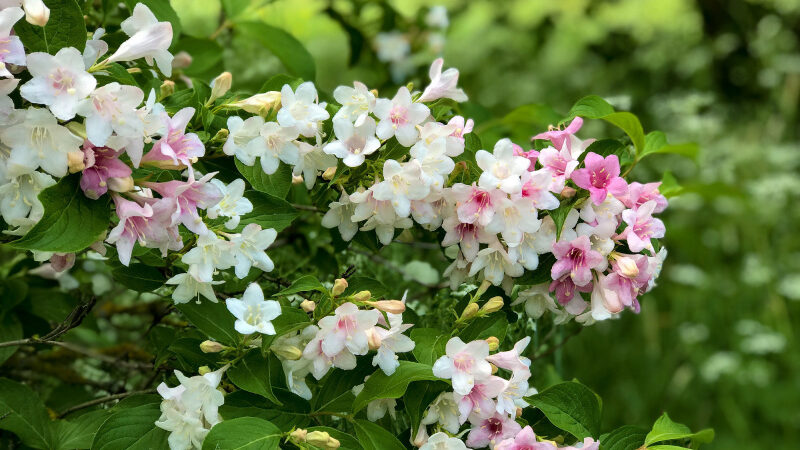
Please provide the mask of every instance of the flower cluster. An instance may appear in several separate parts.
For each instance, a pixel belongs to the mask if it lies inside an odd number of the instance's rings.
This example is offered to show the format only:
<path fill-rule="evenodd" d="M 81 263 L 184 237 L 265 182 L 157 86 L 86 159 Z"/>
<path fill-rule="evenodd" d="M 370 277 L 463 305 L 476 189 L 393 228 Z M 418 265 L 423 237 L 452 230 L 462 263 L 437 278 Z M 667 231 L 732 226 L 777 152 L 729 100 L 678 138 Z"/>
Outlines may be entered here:
<path fill-rule="evenodd" d="M 181 384 L 173 388 L 168 387 L 165 383 L 161 383 L 157 389 L 163 400 L 161 404 L 161 416 L 155 423 L 158 427 L 170 432 L 168 440 L 171 449 L 181 449 L 200 448 L 205 437 L 213 426 L 222 421 L 217 409 L 224 403 L 223 393 L 217 390 L 225 368 L 193 377 L 187 377 L 179 371 L 175 370 L 175 375 Z"/>

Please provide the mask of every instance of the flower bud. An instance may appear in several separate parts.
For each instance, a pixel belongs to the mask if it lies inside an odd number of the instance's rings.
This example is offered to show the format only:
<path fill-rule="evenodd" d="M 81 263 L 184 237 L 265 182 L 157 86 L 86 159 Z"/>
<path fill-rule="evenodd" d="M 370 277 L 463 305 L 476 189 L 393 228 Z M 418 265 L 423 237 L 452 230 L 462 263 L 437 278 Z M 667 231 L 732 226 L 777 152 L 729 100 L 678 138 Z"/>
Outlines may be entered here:
<path fill-rule="evenodd" d="M 210 97 L 208 102 L 212 102 L 217 99 L 223 96 L 230 90 L 232 83 L 232 76 L 230 72 L 223 72 L 212 81 L 212 88 Z"/>
<path fill-rule="evenodd" d="M 326 448 L 327 445 L 331 437 L 330 437 L 329 433 L 322 431 L 313 431 L 308 433 L 307 433 L 305 441 L 309 444 L 319 447 Z"/>
<path fill-rule="evenodd" d="M 302 308 L 304 312 L 308 313 L 314 311 L 316 307 L 316 303 L 315 302 L 308 299 L 304 299 L 300 304 L 301 309 Z"/>
<path fill-rule="evenodd" d="M 571 198 L 575 196 L 576 192 L 576 190 L 570 187 L 566 187 L 561 191 L 560 195 L 564 198 Z"/>
<path fill-rule="evenodd" d="M 66 271 L 73 267 L 76 259 L 75 253 L 55 253 L 50 257 L 50 262 L 53 269 L 54 270 L 59 273 Z"/>
<path fill-rule="evenodd" d="M 617 265 L 619 269 L 619 273 L 628 278 L 636 278 L 639 274 L 639 269 L 637 265 L 635 260 L 630 257 L 624 256 L 616 259 Z"/>
<path fill-rule="evenodd" d="M 323 172 L 322 177 L 325 180 L 330 181 L 334 177 L 337 168 L 334 166 L 328 168 Z"/>
<path fill-rule="evenodd" d="M 22 0 L 22 6 L 26 14 L 26 21 L 33 25 L 43 27 L 48 23 L 50 15 L 50 9 L 44 4 L 42 0 Z"/>
<path fill-rule="evenodd" d="M 134 187 L 134 179 L 130 176 L 125 177 L 112 177 L 107 180 L 108 188 L 113 191 L 118 192 L 127 192 L 131 191 Z"/>
<path fill-rule="evenodd" d="M 298 428 L 293 431 L 289 435 L 292 440 L 296 442 L 305 442 L 307 437 L 308 431 L 304 429 L 300 428 Z"/>
<path fill-rule="evenodd" d="M 330 437 L 326 446 L 326 449 L 331 449 L 331 450 L 339 448 L 341 444 L 338 440 L 332 437 Z"/>
<path fill-rule="evenodd" d="M 470 303 L 465 308 L 462 313 L 460 318 L 463 320 L 472 318 L 473 317 L 477 314 L 479 308 L 477 304 L 478 303 Z"/>
<path fill-rule="evenodd" d="M 503 307 L 504 303 L 502 297 L 496 296 L 489 299 L 483 306 L 480 310 L 485 314 L 489 314 L 498 311 Z"/>
<path fill-rule="evenodd" d="M 65 125 L 71 133 L 85 140 L 87 137 L 86 129 L 84 124 L 79 122 L 71 121 Z"/>
<path fill-rule="evenodd" d="M 297 347 L 290 345 L 278 345 L 276 346 L 271 346 L 270 349 L 273 353 L 282 358 L 286 360 L 292 360 L 292 361 L 300 359 L 302 356 L 302 350 Z"/>
<path fill-rule="evenodd" d="M 172 80 L 165 80 L 160 87 L 159 96 L 160 100 L 161 99 L 165 98 L 171 95 L 175 92 L 175 84 Z"/>
<path fill-rule="evenodd" d="M 222 142 L 226 141 L 229 135 L 229 130 L 224 128 L 222 128 L 212 137 L 212 141 L 218 142 Z"/>
<path fill-rule="evenodd" d="M 366 330 L 366 334 L 368 339 L 369 350 L 376 350 L 381 347 L 381 343 L 382 341 L 380 335 L 376 331 L 374 327 Z"/>
<path fill-rule="evenodd" d="M 490 363 L 491 370 L 491 374 L 493 374 L 493 375 L 497 373 L 499 369 L 498 368 L 498 367 L 493 364 Z"/>
<path fill-rule="evenodd" d="M 367 290 L 363 290 L 353 294 L 352 298 L 354 301 L 361 302 L 365 302 L 371 299 L 371 292 Z"/>
<path fill-rule="evenodd" d="M 479 298 L 482 294 L 486 292 L 487 289 L 491 286 L 491 282 L 488 280 L 483 280 L 483 281 L 477 290 L 475 294 L 475 298 Z"/>
<path fill-rule="evenodd" d="M 517 417 L 521 417 L 523 413 L 523 408 L 519 407 L 516 408 L 515 416 Z"/>
<path fill-rule="evenodd" d="M 231 106 L 242 109 L 253 114 L 264 116 L 271 110 L 279 108 L 281 103 L 281 97 L 280 92 L 275 91 L 271 91 L 266 93 L 257 94 L 248 98 L 232 103 Z"/>
<path fill-rule="evenodd" d="M 348 286 L 348 283 L 346 279 L 342 278 L 339 278 L 335 280 L 335 281 L 331 292 L 333 296 L 338 296 L 342 294 Z"/>
<path fill-rule="evenodd" d="M 292 178 L 291 183 L 294 184 L 300 184 L 304 182 L 304 180 L 302 175 L 293 175 Z"/>
<path fill-rule="evenodd" d="M 68 167 L 69 173 L 75 173 L 80 172 L 85 169 L 84 159 L 84 155 L 82 151 L 71 151 L 67 153 L 68 161 Z"/>
<path fill-rule="evenodd" d="M 184 69 L 190 66 L 193 60 L 191 56 L 188 52 L 184 51 L 180 51 L 175 54 L 172 63 L 172 67 L 175 69 Z"/>
<path fill-rule="evenodd" d="M 200 348 L 203 353 L 217 353 L 222 351 L 227 347 L 216 341 L 207 340 L 200 343 Z"/>
<path fill-rule="evenodd" d="M 485 340 L 488 343 L 490 351 L 494 351 L 498 349 L 499 347 L 499 340 L 496 336 L 491 336 Z"/>
<path fill-rule="evenodd" d="M 201 376 L 206 374 L 212 372 L 210 368 L 207 366 L 202 366 L 198 368 L 198 374 L 201 375 Z"/>
<path fill-rule="evenodd" d="M 372 307 L 381 311 L 394 314 L 400 314 L 404 312 L 406 308 L 406 306 L 404 302 L 397 300 L 383 300 L 379 301 L 375 301 L 366 303 Z"/>

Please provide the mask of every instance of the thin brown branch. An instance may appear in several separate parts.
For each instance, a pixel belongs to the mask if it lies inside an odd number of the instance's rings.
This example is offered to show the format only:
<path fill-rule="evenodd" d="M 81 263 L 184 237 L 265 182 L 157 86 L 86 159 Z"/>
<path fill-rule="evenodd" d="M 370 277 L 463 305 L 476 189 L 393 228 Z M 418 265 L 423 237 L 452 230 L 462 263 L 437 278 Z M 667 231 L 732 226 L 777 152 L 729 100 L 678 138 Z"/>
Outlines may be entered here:
<path fill-rule="evenodd" d="M 59 418 L 62 418 L 73 412 L 93 406 L 128 397 L 129 396 L 140 394 L 146 394 L 155 393 L 157 389 L 144 389 L 146 390 L 133 391 L 111 395 L 91 400 L 71 407 L 65 410 L 58 415 Z"/>

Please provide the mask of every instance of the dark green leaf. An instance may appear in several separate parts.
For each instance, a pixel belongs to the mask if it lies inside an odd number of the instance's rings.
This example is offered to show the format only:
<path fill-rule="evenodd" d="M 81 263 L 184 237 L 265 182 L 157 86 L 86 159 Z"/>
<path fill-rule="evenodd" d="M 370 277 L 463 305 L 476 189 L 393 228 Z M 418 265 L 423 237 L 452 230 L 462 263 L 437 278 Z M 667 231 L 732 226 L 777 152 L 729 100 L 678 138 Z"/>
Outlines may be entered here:
<path fill-rule="evenodd" d="M 203 450 L 229 449 L 254 450 L 273 450 L 279 448 L 282 432 L 272 423 L 263 419 L 252 417 L 242 417 L 224 421 L 214 426 L 206 437 L 203 443 Z"/>
<path fill-rule="evenodd" d="M 401 443 L 393 433 L 370 421 L 361 419 L 357 419 L 353 423 L 358 441 L 364 450 L 404 450 L 405 446 Z"/>
<path fill-rule="evenodd" d="M 357 412 L 373 400 L 385 398 L 399 398 L 405 393 L 409 383 L 416 381 L 427 380 L 439 380 L 432 373 L 431 365 L 406 361 L 400 361 L 400 365 L 397 369 L 391 376 L 387 376 L 381 369 L 377 369 L 364 384 L 364 388 L 356 398 L 353 404 L 353 411 Z"/>
<path fill-rule="evenodd" d="M 594 95 L 581 98 L 571 109 L 566 120 L 569 120 L 577 116 L 592 119 L 601 119 L 611 123 L 621 129 L 629 136 L 635 147 L 637 154 L 641 155 L 645 146 L 645 138 L 642 126 L 638 118 L 630 112 L 615 112 L 613 107 L 601 97 Z"/>
<path fill-rule="evenodd" d="M 22 327 L 20 322 L 14 314 L 7 314 L 4 316 L 0 314 L 0 342 L 7 342 L 21 339 L 23 336 Z M 18 348 L 16 345 L 12 347 L 0 347 L 0 365 L 15 353 Z"/>
<path fill-rule="evenodd" d="M 289 73 L 308 81 L 315 81 L 315 64 L 311 55 L 299 41 L 290 34 L 283 30 L 266 24 L 262 22 L 240 22 L 235 25 L 235 29 L 249 38 L 254 39 L 276 56 L 282 63 Z"/>
<path fill-rule="evenodd" d="M 118 410 L 102 424 L 95 435 L 91 448 L 93 450 L 110 450 L 134 448 L 167 448 L 167 432 L 156 427 L 154 423 L 161 415 L 159 403 L 150 403 Z M 159 446 L 151 446 L 154 441 L 158 442 Z"/>
<path fill-rule="evenodd" d="M 37 52 L 43 52 L 53 54 L 66 47 L 73 47 L 82 53 L 87 37 L 87 32 L 82 11 L 76 0 L 45 0 L 44 2 L 50 10 L 50 16 L 47 24 L 43 27 L 32 25 L 23 19 L 17 22 L 14 29 L 25 47 L 26 53 Z"/>
<path fill-rule="evenodd" d="M 449 384 L 443 381 L 430 382 L 428 381 L 418 381 L 410 384 L 403 398 L 403 402 L 406 411 L 409 416 L 411 423 L 410 429 L 416 431 L 428 407 L 438 396 L 442 392 L 449 389 Z"/>
<path fill-rule="evenodd" d="M 563 201 L 560 206 L 556 209 L 548 211 L 548 215 L 553 219 L 555 226 L 556 236 L 556 240 L 560 239 L 560 235 L 562 231 L 564 224 L 569 213 L 573 208 L 573 203 L 570 199 L 566 199 L 568 200 Z"/>
<path fill-rule="evenodd" d="M 26 386 L 5 378 L 0 378 L 0 417 L 4 417 L 0 422 L 0 429 L 7 430 L 17 435 L 24 444 L 31 447 L 44 449 L 54 447 L 54 437 L 52 431 L 52 425 L 44 405 L 35 393 Z"/>
<path fill-rule="evenodd" d="M 601 441 L 601 450 L 636 450 L 644 445 L 646 430 L 636 426 L 628 425 L 617 429 L 607 434 Z"/>
<path fill-rule="evenodd" d="M 187 317 L 190 322 L 211 338 L 228 345 L 235 345 L 241 340 L 241 336 L 234 328 L 235 318 L 227 309 L 224 303 L 214 303 L 204 299 L 201 303 L 191 302 L 177 305 L 177 308 Z"/>
<path fill-rule="evenodd" d="M 80 174 L 75 174 L 63 178 L 56 184 L 45 189 L 37 196 L 44 206 L 44 214 L 41 220 L 23 237 L 8 244 L 14 248 L 32 250 L 67 253 L 80 251 L 100 239 L 108 227 L 110 214 L 107 195 L 94 201 L 85 196 L 79 185 Z"/>
<path fill-rule="evenodd" d="M 245 390 L 262 396 L 274 403 L 278 405 L 282 405 L 273 392 L 270 380 L 270 370 L 281 370 L 280 367 L 272 368 L 269 360 L 263 356 L 260 352 L 254 351 L 250 351 L 244 358 L 239 361 L 226 372 L 231 382 L 240 388 Z"/>
<path fill-rule="evenodd" d="M 254 191 L 247 191 L 244 196 L 249 199 L 253 206 L 253 211 L 243 216 L 236 230 L 241 230 L 247 225 L 253 223 L 260 225 L 263 229 L 274 228 L 277 232 L 287 228 L 298 215 L 297 210 L 284 200 L 274 196 L 260 192 Z"/>
<path fill-rule="evenodd" d="M 133 263 L 126 267 L 123 266 L 115 268 L 112 272 L 114 279 L 130 289 L 140 292 L 151 292 L 157 289 L 163 285 L 165 280 L 164 276 L 159 270 L 154 267 L 138 263 Z"/>
<path fill-rule="evenodd" d="M 416 343 L 412 352 L 417 361 L 424 364 L 431 365 L 441 356 L 445 354 L 445 347 L 448 340 L 449 336 L 440 329 L 426 328 L 412 328 L 410 335 L 411 339 Z"/>
<path fill-rule="evenodd" d="M 549 420 L 556 426 L 580 439 L 599 435 L 601 411 L 601 405 L 596 395 L 584 385 L 576 382 L 563 382 L 550 387 L 537 394 L 524 399 L 531 405 L 540 409 Z"/>
<path fill-rule="evenodd" d="M 223 71 L 219 64 L 222 59 L 223 50 L 219 44 L 214 40 L 197 38 L 189 36 L 183 36 L 175 46 L 174 52 L 185 51 L 191 55 L 192 59 L 191 64 L 184 71 L 187 75 L 194 76 L 198 76 L 204 74 L 213 70 L 216 75 Z"/>
<path fill-rule="evenodd" d="M 295 77 L 285 74 L 276 74 L 266 81 L 260 88 L 259 92 L 280 91 L 284 85 L 288 84 L 293 88 L 291 89 L 296 89 L 303 81 L 303 79 Z"/>
<path fill-rule="evenodd" d="M 282 296 L 299 293 L 299 292 L 310 291 L 327 292 L 325 288 L 316 277 L 310 275 L 306 275 L 295 280 L 290 286 L 276 294 Z"/>
<path fill-rule="evenodd" d="M 292 168 L 286 164 L 281 163 L 275 173 L 267 175 L 261 168 L 260 160 L 256 160 L 253 166 L 247 166 L 237 159 L 235 163 L 237 168 L 242 175 L 249 183 L 252 188 L 256 190 L 273 196 L 282 199 L 286 198 L 291 186 L 292 176 Z"/>

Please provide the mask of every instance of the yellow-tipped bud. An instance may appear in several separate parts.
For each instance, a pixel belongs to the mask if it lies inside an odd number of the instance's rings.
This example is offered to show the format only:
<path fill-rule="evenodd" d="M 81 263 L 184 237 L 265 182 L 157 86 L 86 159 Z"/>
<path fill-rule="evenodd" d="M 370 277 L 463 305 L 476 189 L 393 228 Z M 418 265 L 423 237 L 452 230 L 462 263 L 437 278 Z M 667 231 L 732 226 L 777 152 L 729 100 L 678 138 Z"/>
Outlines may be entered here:
<path fill-rule="evenodd" d="M 203 353 L 217 353 L 222 351 L 227 347 L 220 343 L 215 341 L 207 340 L 200 343 L 200 348 Z"/>
<path fill-rule="evenodd" d="M 573 188 L 569 187 L 565 187 L 561 192 L 560 195 L 564 198 L 571 198 L 575 196 L 576 192 L 577 191 Z"/>
<path fill-rule="evenodd" d="M 369 328 L 366 332 L 368 340 L 369 350 L 376 350 L 381 347 L 382 340 L 379 335 L 374 328 Z"/>
<path fill-rule="evenodd" d="M 404 312 L 406 308 L 406 306 L 404 302 L 397 300 L 383 300 L 379 301 L 369 302 L 367 304 L 372 307 L 381 311 L 394 314 L 400 314 Z"/>
<path fill-rule="evenodd" d="M 167 97 L 171 95 L 175 92 L 175 85 L 174 81 L 167 80 L 162 83 L 159 91 L 160 97 L 158 98 L 162 99 Z"/>
<path fill-rule="evenodd" d="M 464 320 L 469 319 L 475 316 L 477 313 L 479 309 L 477 303 L 470 303 L 463 311 L 461 315 L 461 319 Z"/>
<path fill-rule="evenodd" d="M 523 413 L 523 409 L 521 407 L 517 407 L 516 410 L 516 414 L 515 412 L 516 417 L 521 417 Z"/>
<path fill-rule="evenodd" d="M 333 296 L 338 296 L 342 294 L 348 286 L 348 283 L 346 279 L 342 278 L 339 278 L 335 280 L 335 281 L 331 292 Z"/>
<path fill-rule="evenodd" d="M 332 437 L 330 437 L 326 446 L 326 448 L 331 450 L 339 448 L 341 444 L 338 440 Z"/>
<path fill-rule="evenodd" d="M 335 166 L 327 168 L 323 173 L 322 176 L 323 179 L 328 181 L 332 180 L 336 172 L 336 168 Z"/>
<path fill-rule="evenodd" d="M 281 96 L 280 92 L 274 91 L 270 91 L 270 92 L 258 94 L 231 104 L 231 106 L 242 109 L 253 114 L 257 114 L 265 117 L 270 110 L 279 108 L 281 104 Z"/>
<path fill-rule="evenodd" d="M 316 309 L 316 304 L 315 302 L 308 299 L 304 299 L 300 304 L 300 306 L 303 310 L 303 311 L 307 313 L 312 312 Z"/>
<path fill-rule="evenodd" d="M 293 441 L 298 442 L 305 442 L 308 432 L 307 430 L 300 428 L 298 428 L 291 432 L 289 436 Z"/>
<path fill-rule="evenodd" d="M 290 345 L 279 345 L 277 346 L 271 346 L 270 349 L 273 353 L 282 358 L 286 360 L 299 360 L 302 356 L 302 350 L 297 347 Z"/>
<path fill-rule="evenodd" d="M 370 291 L 366 290 L 364 290 L 356 293 L 352 296 L 353 300 L 359 302 L 365 302 L 371 299 L 371 295 Z"/>
<path fill-rule="evenodd" d="M 65 125 L 71 133 L 83 139 L 87 139 L 87 134 L 86 129 L 84 124 L 79 122 L 71 121 Z"/>
<path fill-rule="evenodd" d="M 213 136 L 211 140 L 217 142 L 222 142 L 226 141 L 229 135 L 229 130 L 224 128 L 222 129 L 221 129 Z"/>
<path fill-rule="evenodd" d="M 305 441 L 310 444 L 319 447 L 325 448 L 327 445 L 331 437 L 330 437 L 329 433 L 322 431 L 313 431 L 308 433 L 307 433 Z"/>
<path fill-rule="evenodd" d="M 206 374 L 212 372 L 210 368 L 207 366 L 202 366 L 198 368 L 198 374 L 201 375 L 201 376 Z"/>
<path fill-rule="evenodd" d="M 80 172 L 85 169 L 84 159 L 84 155 L 82 151 L 71 151 L 67 153 L 68 159 L 68 167 L 69 173 L 75 173 Z"/>
<path fill-rule="evenodd" d="M 487 280 L 483 280 L 483 281 L 477 290 L 474 297 L 478 298 L 484 293 L 486 292 L 491 285 L 491 282 Z"/>
<path fill-rule="evenodd" d="M 128 192 L 132 190 L 135 186 L 133 178 L 130 176 L 125 177 L 112 177 L 108 179 L 108 188 L 113 191 L 118 192 Z"/>
<path fill-rule="evenodd" d="M 493 364 L 490 363 L 491 370 L 491 374 L 496 374 L 498 371 L 499 370 L 498 367 Z"/>
<path fill-rule="evenodd" d="M 184 69 L 190 66 L 193 59 L 189 53 L 185 51 L 180 51 L 175 54 L 172 63 L 172 67 L 176 69 Z"/>
<path fill-rule="evenodd" d="M 230 89 L 232 85 L 232 74 L 229 72 L 223 72 L 212 81 L 212 88 L 209 103 L 225 95 Z"/>
<path fill-rule="evenodd" d="M 483 306 L 480 310 L 485 314 L 489 314 L 498 311 L 503 307 L 504 303 L 502 297 L 496 296 L 489 299 Z"/>
<path fill-rule="evenodd" d="M 490 352 L 491 351 L 496 351 L 499 347 L 499 340 L 496 336 L 491 336 L 485 340 L 488 343 Z"/>

